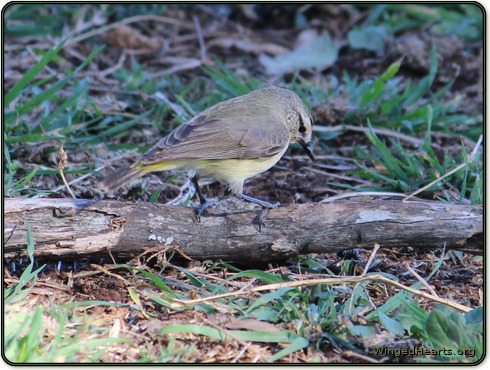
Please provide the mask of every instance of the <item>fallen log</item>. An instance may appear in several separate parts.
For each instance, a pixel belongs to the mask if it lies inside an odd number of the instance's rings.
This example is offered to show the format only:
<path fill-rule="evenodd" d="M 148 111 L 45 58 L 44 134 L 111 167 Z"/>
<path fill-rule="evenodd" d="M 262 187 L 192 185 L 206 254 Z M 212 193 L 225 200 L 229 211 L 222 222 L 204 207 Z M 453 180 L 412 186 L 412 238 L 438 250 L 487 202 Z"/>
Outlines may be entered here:
<path fill-rule="evenodd" d="M 372 248 L 375 242 L 383 247 L 450 248 L 479 254 L 483 252 L 483 210 L 481 206 L 467 206 L 425 201 L 345 201 L 291 205 L 268 210 L 261 232 L 254 221 L 257 212 L 252 211 L 218 214 L 211 211 L 197 223 L 194 209 L 190 208 L 150 203 L 133 203 L 103 200 L 4 198 L 4 257 L 11 258 L 26 256 L 28 239 L 27 224 L 31 229 L 35 245 L 34 256 L 60 260 L 67 259 L 88 258 L 92 260 L 112 257 L 127 260 L 151 248 L 160 247 L 173 247 L 196 260 L 219 259 L 235 262 L 260 263 L 282 260 L 299 254 L 322 253 L 354 248 Z"/>

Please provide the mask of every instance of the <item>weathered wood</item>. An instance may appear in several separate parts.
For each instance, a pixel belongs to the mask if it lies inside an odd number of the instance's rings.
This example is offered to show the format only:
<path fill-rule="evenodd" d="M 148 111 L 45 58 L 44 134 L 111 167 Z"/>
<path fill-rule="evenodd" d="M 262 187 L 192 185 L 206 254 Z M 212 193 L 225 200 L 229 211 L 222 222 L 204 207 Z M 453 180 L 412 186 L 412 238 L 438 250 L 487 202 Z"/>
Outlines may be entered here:
<path fill-rule="evenodd" d="M 4 257 L 18 257 L 27 255 L 27 223 L 31 228 L 35 244 L 35 256 L 63 259 L 68 258 L 96 258 L 112 256 L 125 259 L 131 258 L 152 247 L 174 246 L 190 257 L 198 260 L 213 259 L 247 263 L 276 261 L 296 255 L 310 253 L 321 253 L 353 248 L 372 248 L 375 242 L 384 247 L 398 247 L 403 246 L 429 248 L 448 247 L 480 254 L 483 249 L 482 206 L 465 206 L 434 202 L 412 201 L 408 202 L 392 201 L 376 201 L 364 202 L 342 201 L 325 204 L 320 203 L 285 206 L 269 210 L 261 233 L 253 222 L 256 212 L 240 212 L 224 214 L 210 214 L 197 223 L 194 210 L 189 208 L 148 203 L 131 203 L 105 200 L 101 201 L 86 200 L 6 198 L 4 202 Z"/>

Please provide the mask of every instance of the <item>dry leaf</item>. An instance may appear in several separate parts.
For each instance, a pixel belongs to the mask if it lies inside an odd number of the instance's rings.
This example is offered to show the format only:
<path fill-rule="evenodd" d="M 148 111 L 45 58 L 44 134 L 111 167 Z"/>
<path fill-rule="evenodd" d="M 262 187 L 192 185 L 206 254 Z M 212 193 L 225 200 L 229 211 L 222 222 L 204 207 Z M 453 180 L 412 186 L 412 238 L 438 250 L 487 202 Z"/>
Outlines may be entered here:
<path fill-rule="evenodd" d="M 299 35 L 297 47 L 290 53 L 274 57 L 270 57 L 264 54 L 259 56 L 259 60 L 264 66 L 268 74 L 277 75 L 281 75 L 292 71 L 313 68 L 320 70 L 324 70 L 334 64 L 338 56 L 338 49 L 334 44 L 330 37 L 326 34 L 319 35 L 314 31 L 308 30 Z"/>
<path fill-rule="evenodd" d="M 144 35 L 135 29 L 130 27 L 126 25 L 122 25 L 108 33 L 106 40 L 108 43 L 113 45 L 122 50 L 126 49 L 139 50 L 148 50 L 148 52 L 153 52 L 161 48 L 160 42 L 155 38 L 151 38 Z"/>
<path fill-rule="evenodd" d="M 226 48 L 235 47 L 243 51 L 252 53 L 257 54 L 262 53 L 266 53 L 274 55 L 286 54 L 289 50 L 282 46 L 272 43 L 265 43 L 255 42 L 251 40 L 239 39 L 222 38 L 218 38 L 213 40 L 208 43 L 209 46 L 217 46 L 222 48 Z"/>
<path fill-rule="evenodd" d="M 241 330 L 262 331 L 271 332 L 280 331 L 280 329 L 271 323 L 255 319 L 237 319 L 232 316 L 227 315 L 223 314 L 217 314 L 212 316 L 207 319 L 214 324 L 224 327 L 231 330 Z"/>

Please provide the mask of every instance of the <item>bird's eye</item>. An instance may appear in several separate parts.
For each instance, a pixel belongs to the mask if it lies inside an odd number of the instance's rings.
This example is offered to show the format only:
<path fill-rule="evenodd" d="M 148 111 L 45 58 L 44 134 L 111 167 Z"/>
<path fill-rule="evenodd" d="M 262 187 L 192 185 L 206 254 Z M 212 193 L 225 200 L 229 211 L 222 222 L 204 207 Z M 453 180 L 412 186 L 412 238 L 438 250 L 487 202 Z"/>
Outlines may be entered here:
<path fill-rule="evenodd" d="M 298 115 L 299 119 L 299 123 L 300 123 L 298 130 L 301 133 L 305 133 L 306 131 L 306 127 L 305 127 L 303 119 L 301 115 Z"/>

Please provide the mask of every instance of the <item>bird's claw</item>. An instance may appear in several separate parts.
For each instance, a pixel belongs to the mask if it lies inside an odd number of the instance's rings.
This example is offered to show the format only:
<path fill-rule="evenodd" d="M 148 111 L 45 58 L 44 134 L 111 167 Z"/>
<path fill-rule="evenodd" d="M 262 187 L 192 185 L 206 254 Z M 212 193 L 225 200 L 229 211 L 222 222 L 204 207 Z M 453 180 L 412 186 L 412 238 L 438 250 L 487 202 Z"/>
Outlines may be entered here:
<path fill-rule="evenodd" d="M 196 207 L 195 208 L 196 217 L 196 221 L 200 223 L 201 221 L 201 217 L 206 211 L 207 213 L 207 208 L 210 207 L 214 206 L 216 203 L 217 202 L 206 200 L 203 202 L 201 202 L 200 206 Z"/>

